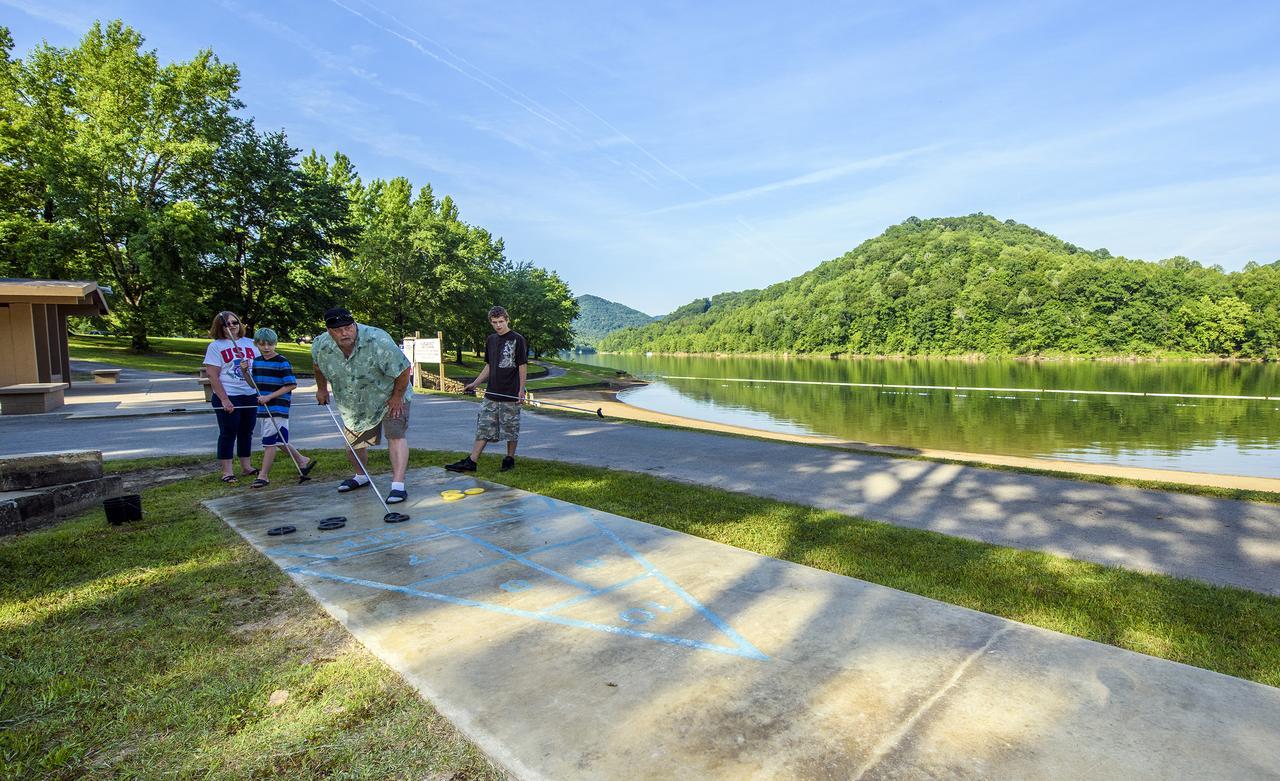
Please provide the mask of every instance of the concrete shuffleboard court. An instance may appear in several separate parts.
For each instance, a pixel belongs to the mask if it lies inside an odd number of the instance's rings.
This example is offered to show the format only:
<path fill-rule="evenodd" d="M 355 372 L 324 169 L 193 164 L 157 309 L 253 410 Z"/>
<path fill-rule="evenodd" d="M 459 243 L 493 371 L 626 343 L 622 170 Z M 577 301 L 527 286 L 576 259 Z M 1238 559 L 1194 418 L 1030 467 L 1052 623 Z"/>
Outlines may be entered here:
<path fill-rule="evenodd" d="M 1280 778 L 1280 689 L 1086 641 L 438 469 L 410 472 L 406 523 L 387 524 L 371 490 L 342 495 L 318 484 L 209 501 L 207 505 L 302 585 L 359 640 L 416 687 L 491 757 L 522 779 L 847 779 Z M 482 487 L 485 492 L 446 502 L 441 491 Z M 320 532 L 316 523 L 328 516 L 346 516 L 345 527 Z M 288 523 L 297 527 L 293 534 L 270 536 L 268 530 Z"/>

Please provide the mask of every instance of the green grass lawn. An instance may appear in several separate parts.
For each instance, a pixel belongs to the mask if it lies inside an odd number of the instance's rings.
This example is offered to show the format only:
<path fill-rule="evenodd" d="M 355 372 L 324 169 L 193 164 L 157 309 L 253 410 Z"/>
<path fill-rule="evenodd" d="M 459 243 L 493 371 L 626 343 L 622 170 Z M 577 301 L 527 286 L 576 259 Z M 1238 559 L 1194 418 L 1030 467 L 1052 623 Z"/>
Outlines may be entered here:
<path fill-rule="evenodd" d="M 200 499 L 229 493 L 211 474 L 145 491 L 146 521 L 121 527 L 108 527 L 99 509 L 51 529 L 0 540 L 0 744 L 0 779 L 226 778 L 295 779 L 497 779 L 505 777 L 391 670 L 374 658 L 273 565 L 197 504 Z M 325 458 L 329 478 L 347 471 L 333 453 Z M 156 459 L 154 465 L 181 464 L 192 459 Z M 288 692 L 283 704 L 270 703 L 275 691 Z"/>
<path fill-rule="evenodd" d="M 146 521 L 113 529 L 98 509 L 53 528 L 0 541 L 0 773 L 0 778 L 101 779 L 126 777 L 490 779 L 501 774 L 393 673 L 356 643 L 278 569 L 197 504 L 201 499 L 249 490 L 217 483 L 212 464 L 208 475 L 145 491 Z M 773 556 L 1074 635 L 1280 687 L 1280 599 L 881 524 L 820 510 L 639 475 L 523 458 L 516 470 L 500 474 L 496 456 L 482 458 L 480 477 Z M 170 457 L 108 464 L 112 472 L 208 461 L 203 458 Z M 319 484 L 347 474 L 340 452 L 320 452 Z M 413 451 L 414 466 L 438 465 L 458 457 L 454 452 Z M 374 469 L 386 469 L 386 451 L 375 451 Z M 289 693 L 282 705 L 269 704 L 278 689 Z"/>
<path fill-rule="evenodd" d="M 606 384 L 617 377 L 615 370 L 607 368 L 582 364 L 551 358 L 533 359 L 567 369 L 566 374 L 552 378 L 545 376 L 549 373 L 547 368 L 530 363 L 528 387 L 531 390 L 544 390 L 593 384 Z M 451 360 L 445 362 L 446 377 L 465 382 L 477 376 L 484 367 L 483 357 L 470 353 L 463 353 L 463 362 L 459 364 Z"/>
<path fill-rule="evenodd" d="M 463 352 L 461 364 L 455 361 L 456 354 L 451 352 L 446 355 L 445 368 L 446 377 L 464 382 L 474 379 L 483 369 L 485 365 L 483 357 L 472 353 Z M 548 372 L 545 368 L 531 364 L 528 375 L 530 378 L 543 376 Z M 430 374 L 438 373 L 438 364 L 422 364 L 423 370 Z"/>
<path fill-rule="evenodd" d="M 554 388 L 599 384 L 604 385 L 618 378 L 617 372 L 610 368 L 584 364 L 553 358 L 541 358 L 544 362 L 567 369 L 566 374 L 559 377 L 529 382 L 528 386 L 530 390 L 546 390 Z"/>
<path fill-rule="evenodd" d="M 201 369 L 208 339 L 169 338 L 152 338 L 152 352 L 141 354 L 131 351 L 129 337 L 72 334 L 69 339 L 69 352 L 72 359 L 98 362 L 132 369 L 193 374 Z M 538 390 L 606 382 L 616 376 L 613 370 L 553 359 L 538 359 L 569 369 L 564 376 L 543 380 L 548 372 L 544 367 L 530 364 L 528 388 Z M 462 364 L 446 359 L 445 366 L 446 377 L 466 382 L 477 376 L 484 366 L 483 358 L 464 352 Z M 282 343 L 277 348 L 292 364 L 296 372 L 309 375 L 313 372 L 309 345 Z M 421 369 L 432 373 L 438 370 L 436 366 L 423 364 Z"/>
<path fill-rule="evenodd" d="M 73 334 L 69 338 L 70 359 L 99 362 L 132 369 L 180 373 L 193 375 L 201 370 L 206 349 L 210 340 L 172 337 L 151 338 L 152 351 L 140 354 L 131 351 L 129 337 L 86 335 Z M 282 342 L 277 349 L 291 362 L 295 371 L 307 374 L 312 373 L 310 346 Z"/>
<path fill-rule="evenodd" d="M 483 358 L 471 353 L 463 353 L 461 364 L 446 356 L 445 369 L 446 377 L 464 382 L 476 377 L 485 366 Z M 432 373 L 438 371 L 438 366 L 425 364 L 422 367 Z M 448 355 L 457 357 L 453 352 Z"/>
<path fill-rule="evenodd" d="M 516 470 L 501 473 L 496 456 L 482 459 L 479 477 L 768 555 L 1049 629 L 1275 686 L 1280 686 L 1280 598 L 1165 576 L 1139 573 L 1037 552 L 1007 548 L 919 530 L 904 528 L 784 502 L 663 480 L 645 475 L 522 458 Z M 414 454 L 414 463 L 441 464 L 454 453 Z"/>

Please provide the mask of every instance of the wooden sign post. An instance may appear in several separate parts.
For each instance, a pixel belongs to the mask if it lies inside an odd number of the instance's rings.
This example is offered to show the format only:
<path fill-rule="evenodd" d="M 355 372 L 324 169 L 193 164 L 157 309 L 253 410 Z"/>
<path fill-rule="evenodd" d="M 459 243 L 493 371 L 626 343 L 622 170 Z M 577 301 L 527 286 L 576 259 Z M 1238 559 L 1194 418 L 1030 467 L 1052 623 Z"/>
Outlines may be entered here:
<path fill-rule="evenodd" d="M 441 390 L 445 390 L 445 370 L 443 360 L 443 336 L 441 331 L 438 331 L 436 343 L 437 359 L 439 366 L 440 386 Z"/>
<path fill-rule="evenodd" d="M 420 376 L 418 368 L 419 363 L 427 364 L 434 363 L 438 364 L 439 380 L 438 389 L 445 390 L 445 371 L 443 359 L 443 335 L 438 330 L 436 339 L 425 339 L 420 337 L 420 332 L 416 332 L 413 339 L 405 339 L 403 348 L 412 365 L 415 389 L 425 388 L 425 384 Z"/>

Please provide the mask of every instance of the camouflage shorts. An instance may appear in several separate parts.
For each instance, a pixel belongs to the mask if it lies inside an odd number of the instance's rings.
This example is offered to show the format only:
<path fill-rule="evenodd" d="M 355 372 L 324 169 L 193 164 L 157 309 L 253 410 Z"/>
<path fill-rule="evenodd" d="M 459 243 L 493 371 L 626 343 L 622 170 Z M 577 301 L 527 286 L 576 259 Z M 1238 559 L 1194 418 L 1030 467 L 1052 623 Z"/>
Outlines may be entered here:
<path fill-rule="evenodd" d="M 476 438 L 489 442 L 508 441 L 515 441 L 519 440 L 521 404 L 517 402 L 498 402 L 486 398 L 481 401 L 481 405 L 477 418 L 477 431 Z"/>

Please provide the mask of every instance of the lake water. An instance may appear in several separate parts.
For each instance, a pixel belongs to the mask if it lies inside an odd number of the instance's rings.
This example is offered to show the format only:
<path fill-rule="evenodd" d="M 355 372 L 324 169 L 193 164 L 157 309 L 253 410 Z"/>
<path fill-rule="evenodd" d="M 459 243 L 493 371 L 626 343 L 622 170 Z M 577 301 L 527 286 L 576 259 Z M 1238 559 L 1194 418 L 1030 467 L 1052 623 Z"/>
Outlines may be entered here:
<path fill-rule="evenodd" d="M 1083 391 L 1280 397 L 1280 364 L 1165 362 L 1041 362 L 993 360 L 773 358 L 616 355 L 574 355 L 572 360 L 616 368 L 653 382 L 622 394 L 625 402 L 652 411 L 770 431 L 833 436 L 878 444 L 1059 459 L 1212 473 L 1280 477 L 1280 399 L 1202 398 L 1090 394 Z M 842 383 L 893 386 L 945 386 L 932 388 L 870 387 L 819 383 Z"/>

